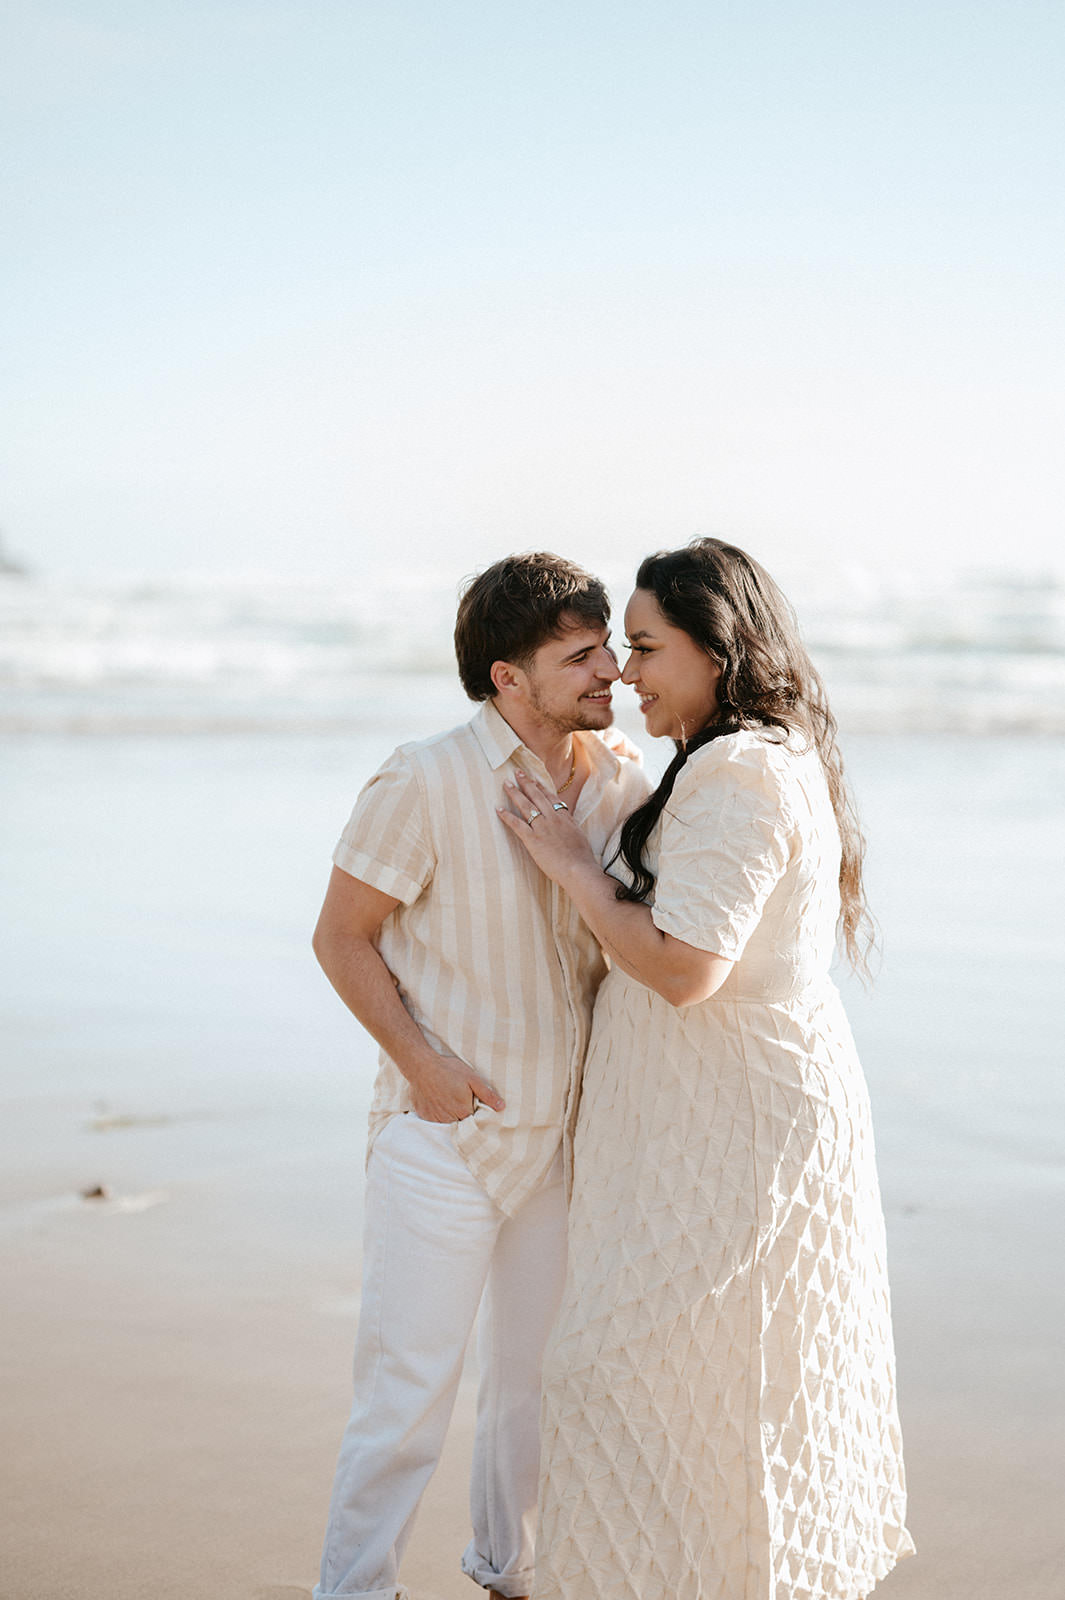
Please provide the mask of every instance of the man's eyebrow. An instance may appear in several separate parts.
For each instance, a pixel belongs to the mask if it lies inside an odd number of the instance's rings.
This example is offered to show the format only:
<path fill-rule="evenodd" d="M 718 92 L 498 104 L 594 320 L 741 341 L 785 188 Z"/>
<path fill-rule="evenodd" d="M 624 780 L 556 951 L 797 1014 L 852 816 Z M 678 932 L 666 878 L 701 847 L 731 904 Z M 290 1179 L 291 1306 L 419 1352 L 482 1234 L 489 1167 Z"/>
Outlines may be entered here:
<path fill-rule="evenodd" d="M 575 650 L 569 655 L 563 658 L 561 665 L 567 664 L 582 654 L 586 654 L 592 649 L 597 647 L 593 644 L 589 643 L 582 646 Z M 608 631 L 604 644 L 609 643 L 611 635 Z"/>

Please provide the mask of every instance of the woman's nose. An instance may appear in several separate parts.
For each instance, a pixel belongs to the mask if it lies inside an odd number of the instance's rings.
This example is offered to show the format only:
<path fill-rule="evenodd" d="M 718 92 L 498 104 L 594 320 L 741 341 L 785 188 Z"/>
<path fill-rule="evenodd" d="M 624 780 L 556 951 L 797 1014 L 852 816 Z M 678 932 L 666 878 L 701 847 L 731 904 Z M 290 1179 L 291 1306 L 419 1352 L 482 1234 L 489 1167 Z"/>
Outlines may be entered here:
<path fill-rule="evenodd" d="M 637 659 L 634 653 L 630 655 L 621 674 L 621 681 L 629 686 L 634 683 L 638 676 Z"/>

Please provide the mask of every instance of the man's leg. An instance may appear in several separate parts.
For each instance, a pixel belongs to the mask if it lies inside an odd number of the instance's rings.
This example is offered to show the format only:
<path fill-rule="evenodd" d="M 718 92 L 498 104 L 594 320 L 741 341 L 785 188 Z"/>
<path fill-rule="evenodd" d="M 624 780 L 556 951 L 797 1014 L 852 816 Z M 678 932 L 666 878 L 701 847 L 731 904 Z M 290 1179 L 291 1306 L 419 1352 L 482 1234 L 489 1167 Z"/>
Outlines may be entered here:
<path fill-rule="evenodd" d="M 456 1395 L 464 1355 L 502 1218 L 453 1147 L 450 1125 L 425 1123 L 409 1115 L 395 1117 L 380 1134 L 370 1159 L 366 1193 L 366 1239 L 362 1304 L 356 1341 L 354 1405 L 340 1450 L 316 1599 L 395 1600 L 400 1561 L 422 1493 L 438 1461 Z"/>
<path fill-rule="evenodd" d="M 463 1569 L 481 1585 L 508 1599 L 531 1594 L 538 1484 L 541 1368 L 545 1344 L 557 1311 L 565 1275 L 566 1209 L 560 1156 L 546 1179 L 515 1216 L 502 1222 L 493 1256 L 479 1328 L 480 1385 L 471 1492 L 471 1508 L 474 1536 L 463 1557 Z"/>

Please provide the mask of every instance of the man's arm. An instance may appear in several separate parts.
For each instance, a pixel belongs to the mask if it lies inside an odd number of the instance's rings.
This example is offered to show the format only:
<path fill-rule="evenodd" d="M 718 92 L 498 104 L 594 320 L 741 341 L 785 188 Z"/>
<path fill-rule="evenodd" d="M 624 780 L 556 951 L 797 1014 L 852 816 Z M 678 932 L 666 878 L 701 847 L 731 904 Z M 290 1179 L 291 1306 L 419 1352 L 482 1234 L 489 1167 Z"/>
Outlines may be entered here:
<path fill-rule="evenodd" d="M 505 1104 L 490 1084 L 459 1059 L 434 1052 L 400 998 L 392 975 L 372 942 L 375 932 L 401 902 L 334 866 L 312 943 L 319 962 L 338 995 L 408 1080 L 414 1113 L 424 1120 L 438 1122 L 456 1121 L 471 1115 L 475 1099 L 500 1112 Z"/>

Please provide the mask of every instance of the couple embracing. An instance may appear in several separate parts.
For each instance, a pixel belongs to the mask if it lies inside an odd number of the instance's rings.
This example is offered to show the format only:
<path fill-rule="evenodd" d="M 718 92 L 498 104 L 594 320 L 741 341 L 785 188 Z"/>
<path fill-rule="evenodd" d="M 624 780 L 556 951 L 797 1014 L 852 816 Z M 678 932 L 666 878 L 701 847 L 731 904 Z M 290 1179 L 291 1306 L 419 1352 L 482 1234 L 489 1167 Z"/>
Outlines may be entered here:
<path fill-rule="evenodd" d="M 340 842 L 314 945 L 329 981 L 382 1048 L 370 1122 L 362 1302 L 355 1353 L 355 1399 L 338 1462 L 316 1600 L 397 1600 L 402 1550 L 445 1439 L 470 1332 L 479 1315 L 480 1378 L 465 1572 L 500 1600 L 858 1600 L 909 1551 L 880 1205 L 865 1084 L 829 969 L 837 936 L 860 964 L 864 917 L 860 845 L 826 700 L 782 594 L 761 567 L 737 548 L 707 538 L 643 562 L 624 618 L 630 653 L 622 673 L 609 642 L 609 602 L 599 580 L 552 554 L 508 557 L 473 580 L 460 602 L 455 638 L 461 682 L 480 709 L 462 728 L 398 749 L 362 791 Z M 677 752 L 653 793 L 629 744 L 612 730 L 611 690 L 619 678 L 637 690 L 649 734 L 674 739 Z"/>

